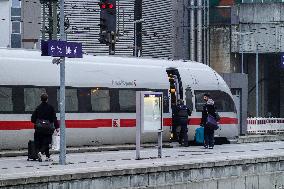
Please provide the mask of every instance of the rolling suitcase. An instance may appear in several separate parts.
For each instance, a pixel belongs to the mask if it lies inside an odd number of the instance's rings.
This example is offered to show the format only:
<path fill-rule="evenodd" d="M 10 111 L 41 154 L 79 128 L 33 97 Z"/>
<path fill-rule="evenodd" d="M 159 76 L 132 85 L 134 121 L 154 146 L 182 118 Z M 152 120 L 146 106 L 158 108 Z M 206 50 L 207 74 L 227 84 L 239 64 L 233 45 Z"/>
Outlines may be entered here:
<path fill-rule="evenodd" d="M 35 143 L 34 141 L 30 140 L 28 143 L 28 159 L 26 160 L 30 161 L 31 160 L 36 161 L 38 158 L 38 156 Z"/>
<path fill-rule="evenodd" d="M 195 134 L 195 140 L 197 144 L 203 145 L 204 143 L 204 127 L 200 127 L 196 129 Z"/>

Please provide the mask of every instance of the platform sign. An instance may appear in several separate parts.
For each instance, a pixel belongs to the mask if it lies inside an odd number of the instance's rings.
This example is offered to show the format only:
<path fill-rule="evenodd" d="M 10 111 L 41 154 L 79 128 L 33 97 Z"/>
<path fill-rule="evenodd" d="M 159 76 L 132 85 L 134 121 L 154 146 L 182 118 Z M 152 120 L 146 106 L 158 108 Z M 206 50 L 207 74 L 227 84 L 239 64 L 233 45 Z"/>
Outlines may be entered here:
<path fill-rule="evenodd" d="M 43 41 L 41 42 L 41 46 L 42 56 L 62 57 L 75 58 L 82 58 L 83 55 L 82 50 L 82 44 L 80 43 L 71 42 L 52 40 L 48 40 L 50 41 Z"/>
<path fill-rule="evenodd" d="M 281 60 L 280 64 L 280 67 L 284 69 L 284 52 L 283 52 L 281 53 L 280 54 L 281 58 L 280 62 Z"/>
<path fill-rule="evenodd" d="M 141 159 L 140 156 L 141 137 L 141 133 L 145 133 L 146 134 L 150 132 L 153 132 L 158 134 L 158 157 L 161 158 L 162 156 L 162 143 L 163 121 L 163 93 L 161 92 L 153 92 L 137 91 L 136 94 L 136 158 L 137 160 Z"/>

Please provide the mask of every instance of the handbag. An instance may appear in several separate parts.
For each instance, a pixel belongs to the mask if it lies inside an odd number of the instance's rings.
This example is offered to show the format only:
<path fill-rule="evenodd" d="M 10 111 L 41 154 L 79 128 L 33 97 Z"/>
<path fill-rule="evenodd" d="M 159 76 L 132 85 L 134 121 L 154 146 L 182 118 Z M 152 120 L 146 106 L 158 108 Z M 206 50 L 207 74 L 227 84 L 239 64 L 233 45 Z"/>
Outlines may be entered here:
<path fill-rule="evenodd" d="M 38 119 L 36 122 L 35 128 L 36 132 L 41 133 L 39 134 L 52 135 L 54 132 L 55 128 L 54 123 L 52 123 L 48 120 L 44 120 Z"/>
<path fill-rule="evenodd" d="M 216 120 L 212 115 L 208 114 L 207 119 L 207 125 L 214 130 L 217 130 L 219 127 Z"/>
<path fill-rule="evenodd" d="M 207 123 L 206 123 L 211 129 L 216 130 L 220 129 L 219 128 L 217 121 L 218 117 L 220 117 L 219 114 L 216 113 L 216 115 L 219 115 L 215 117 L 208 113 L 208 109 L 206 107 L 207 113 L 208 117 L 207 115 L 207 121 L 206 119 Z"/>

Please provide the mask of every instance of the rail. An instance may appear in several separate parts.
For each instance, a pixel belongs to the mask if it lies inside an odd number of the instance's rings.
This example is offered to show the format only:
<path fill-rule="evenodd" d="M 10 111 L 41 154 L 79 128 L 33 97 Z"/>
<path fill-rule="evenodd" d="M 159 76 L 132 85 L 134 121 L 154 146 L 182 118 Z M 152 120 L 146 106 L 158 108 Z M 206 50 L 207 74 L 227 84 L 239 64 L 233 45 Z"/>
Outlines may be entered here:
<path fill-rule="evenodd" d="M 284 133 L 284 118 L 248 118 L 247 121 L 247 133 L 250 134 L 262 134 L 273 133 L 275 134 L 280 133 Z"/>

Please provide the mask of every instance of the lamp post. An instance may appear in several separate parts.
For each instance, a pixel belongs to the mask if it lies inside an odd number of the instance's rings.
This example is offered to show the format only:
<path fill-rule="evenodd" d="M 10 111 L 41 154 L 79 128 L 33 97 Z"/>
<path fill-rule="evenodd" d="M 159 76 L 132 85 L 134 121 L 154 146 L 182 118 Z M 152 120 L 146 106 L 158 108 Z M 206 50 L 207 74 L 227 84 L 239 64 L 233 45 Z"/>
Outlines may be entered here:
<path fill-rule="evenodd" d="M 133 24 L 134 22 L 134 56 L 137 57 L 137 32 L 136 31 L 137 27 L 137 23 L 143 23 L 144 21 L 144 19 L 140 19 L 138 20 L 134 20 Z"/>

